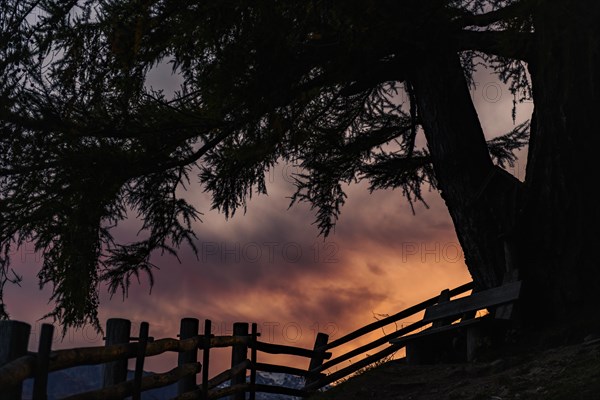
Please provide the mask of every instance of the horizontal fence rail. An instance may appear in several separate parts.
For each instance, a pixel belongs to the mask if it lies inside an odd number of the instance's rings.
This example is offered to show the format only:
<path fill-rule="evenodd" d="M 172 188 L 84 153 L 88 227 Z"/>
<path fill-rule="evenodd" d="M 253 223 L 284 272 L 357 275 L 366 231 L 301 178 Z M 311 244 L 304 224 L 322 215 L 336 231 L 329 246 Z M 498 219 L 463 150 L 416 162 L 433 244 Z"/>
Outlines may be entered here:
<path fill-rule="evenodd" d="M 149 335 L 149 324 L 142 322 L 139 337 L 130 337 L 131 322 L 121 319 L 109 319 L 107 324 L 106 346 L 78 348 L 51 351 L 53 328 L 48 324 L 43 324 L 37 353 L 27 352 L 30 325 L 16 321 L 0 321 L 0 375 L 0 400 L 20 399 L 23 380 L 34 378 L 33 400 L 46 399 L 48 373 L 84 365 L 104 364 L 104 388 L 70 396 L 66 400 L 123 399 L 130 396 L 134 400 L 139 399 L 142 392 L 177 383 L 178 393 L 176 400 L 199 399 L 216 399 L 228 396 L 236 400 L 245 398 L 245 392 L 254 400 L 256 392 L 273 393 L 306 398 L 311 394 L 397 352 L 403 346 L 390 344 L 390 340 L 409 334 L 428 325 L 423 319 L 384 335 L 375 340 L 332 358 L 332 350 L 388 325 L 413 316 L 438 302 L 438 295 L 395 314 L 372 323 L 330 342 L 326 334 L 318 333 L 313 349 L 309 349 L 260 341 L 257 325 L 244 323 L 235 323 L 232 336 L 215 336 L 211 334 L 211 320 L 205 320 L 204 333 L 199 333 L 198 319 L 184 318 L 181 323 L 179 339 L 167 338 L 155 340 Z M 306 383 L 303 389 L 256 384 L 256 371 L 290 374 L 304 378 Z M 145 358 L 162 354 L 168 352 L 179 352 L 178 366 L 165 373 L 142 375 Z M 208 369 L 211 349 L 232 347 L 232 367 L 208 379 Z M 308 369 L 258 362 L 258 353 L 290 355 L 309 359 Z M 326 372 L 346 361 L 384 345 L 383 349 L 345 367 L 327 374 Z M 444 292 L 449 297 L 461 295 L 474 288 L 472 282 Z M 126 381 L 127 363 L 131 359 L 135 360 L 134 378 Z M 202 373 L 202 384 L 196 385 L 196 376 Z M 204 351 L 202 358 L 198 358 L 198 350 Z M 228 387 L 219 387 L 229 381 Z"/>
<path fill-rule="evenodd" d="M 165 373 L 158 373 L 143 377 L 141 380 L 141 391 L 145 391 L 170 385 L 180 381 L 183 377 L 193 376 L 199 372 L 201 368 L 200 363 L 190 363 L 175 368 Z M 105 388 L 70 396 L 62 400 L 101 400 L 122 399 L 134 394 L 134 387 L 135 381 L 131 380 Z"/>
<path fill-rule="evenodd" d="M 307 349 L 284 345 L 273 344 L 261 342 L 256 342 L 256 350 L 271 354 L 280 354 L 293 355 L 303 357 L 310 358 L 314 357 L 315 351 Z M 329 352 L 324 352 L 324 357 L 328 359 L 333 355 Z M 252 347 L 252 344 L 249 345 Z"/>

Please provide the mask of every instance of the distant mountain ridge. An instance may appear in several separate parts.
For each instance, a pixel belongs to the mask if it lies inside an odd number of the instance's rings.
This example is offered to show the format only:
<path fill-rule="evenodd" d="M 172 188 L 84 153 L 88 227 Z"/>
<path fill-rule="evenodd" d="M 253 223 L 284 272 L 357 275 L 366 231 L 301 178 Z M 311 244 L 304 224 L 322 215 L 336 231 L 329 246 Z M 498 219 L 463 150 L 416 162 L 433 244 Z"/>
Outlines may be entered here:
<path fill-rule="evenodd" d="M 49 374 L 48 385 L 48 400 L 58 400 L 70 395 L 98 389 L 102 387 L 103 365 L 92 365 L 90 366 L 81 366 L 53 372 Z M 285 374 L 261 372 L 257 372 L 257 383 L 262 384 L 284 386 L 292 388 L 301 389 L 304 384 L 303 378 L 297 376 Z M 142 400 L 167 400 L 177 396 L 177 388 L 175 384 L 164 387 L 152 390 L 142 393 Z M 288 396 L 264 393 L 256 393 L 256 400 L 292 400 L 297 398 Z M 32 390 L 33 382 L 31 378 L 24 382 L 23 389 L 23 400 L 30 400 L 32 397 Z M 128 379 L 133 379 L 133 371 L 128 371 Z M 145 372 L 146 375 L 151 372 Z"/>

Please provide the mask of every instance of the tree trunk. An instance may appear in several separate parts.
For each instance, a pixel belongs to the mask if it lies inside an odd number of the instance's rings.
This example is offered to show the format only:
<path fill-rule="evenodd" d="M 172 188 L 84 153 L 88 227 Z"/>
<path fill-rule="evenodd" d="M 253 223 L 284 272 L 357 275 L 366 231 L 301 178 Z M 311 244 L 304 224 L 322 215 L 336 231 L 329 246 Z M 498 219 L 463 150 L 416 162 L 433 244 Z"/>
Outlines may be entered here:
<path fill-rule="evenodd" d="M 598 296 L 600 289 L 600 270 L 594 250 L 600 238 L 600 212 L 592 189 L 600 179 L 600 170 L 595 161 L 600 144 L 600 128 L 593 117 L 600 109 L 600 24 L 600 8 L 594 0 L 582 0 L 566 3 L 560 0 L 541 1 L 533 13 L 536 39 L 529 67 L 532 79 L 535 110 L 532 123 L 525 187 L 509 174 L 492 165 L 481 127 L 474 109 L 457 55 L 448 44 L 438 44 L 439 51 L 419 54 L 410 78 L 417 92 L 419 110 L 439 186 L 451 216 L 471 274 L 479 289 L 500 285 L 506 270 L 505 243 L 512 243 L 516 248 L 516 260 L 524 286 L 524 297 L 520 303 L 525 319 L 536 325 L 556 324 L 565 326 L 574 321 L 597 320 Z"/>
<path fill-rule="evenodd" d="M 592 190 L 600 180 L 600 170 L 596 161 L 600 147 L 600 128 L 595 117 L 600 109 L 600 25 L 596 24 L 600 17 L 599 7 L 595 0 L 582 0 L 571 2 L 550 0 L 541 3 L 534 13 L 534 23 L 536 35 L 535 51 L 529 67 L 532 78 L 535 109 L 526 178 L 526 198 L 520 232 L 519 248 L 521 269 L 530 298 L 528 302 L 530 314 L 540 316 L 539 322 L 567 322 L 578 317 L 596 319 L 600 284 L 600 270 L 595 249 L 599 242 L 600 210 Z"/>
<path fill-rule="evenodd" d="M 418 108 L 421 117 L 439 188 L 453 220 L 457 235 L 464 252 L 466 263 L 478 289 L 493 287 L 501 283 L 506 271 L 504 248 L 505 237 L 513 231 L 514 211 L 521 184 L 518 180 L 499 168 L 494 166 L 490 157 L 480 123 L 469 93 L 466 80 L 456 52 L 450 46 L 441 44 L 439 52 L 425 52 L 417 57 L 418 63 L 413 70 L 410 78 L 417 92 Z"/>

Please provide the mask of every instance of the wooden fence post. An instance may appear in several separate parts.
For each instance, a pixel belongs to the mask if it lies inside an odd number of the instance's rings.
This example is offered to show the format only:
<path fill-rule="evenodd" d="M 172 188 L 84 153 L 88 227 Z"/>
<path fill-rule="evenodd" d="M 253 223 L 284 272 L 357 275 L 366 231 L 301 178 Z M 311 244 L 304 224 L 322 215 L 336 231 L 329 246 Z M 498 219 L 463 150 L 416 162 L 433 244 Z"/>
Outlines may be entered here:
<path fill-rule="evenodd" d="M 206 318 L 204 328 L 203 354 L 202 379 L 202 388 L 203 400 L 208 400 L 208 390 L 209 372 L 210 350 L 211 346 L 210 343 L 212 336 L 212 325 L 211 320 L 207 319 Z"/>
<path fill-rule="evenodd" d="M 250 391 L 249 400 L 255 400 L 256 394 L 256 375 L 257 353 L 257 348 L 256 344 L 258 336 L 258 328 L 257 323 L 252 323 L 251 336 L 252 345 L 251 350 L 251 363 L 250 386 Z"/>
<path fill-rule="evenodd" d="M 232 357 L 231 366 L 232 368 L 248 359 L 247 354 L 248 348 L 247 344 L 237 344 L 232 346 Z M 248 336 L 249 325 L 248 323 L 236 322 L 233 326 L 233 336 Z M 246 383 L 246 375 L 245 370 L 231 379 L 231 385 L 244 384 Z M 245 393 L 237 393 L 232 396 L 232 400 L 245 400 Z"/>
<path fill-rule="evenodd" d="M 143 370 L 144 364 L 147 345 L 149 338 L 149 322 L 141 322 L 138 339 L 138 349 L 136 357 L 136 361 L 134 375 L 134 388 L 132 396 L 132 400 L 141 400 L 141 389 L 143 374 Z"/>
<path fill-rule="evenodd" d="M 117 318 L 112 318 L 107 320 L 105 342 L 105 346 L 128 343 L 130 342 L 131 330 L 131 323 L 129 320 Z M 104 370 L 103 387 L 105 388 L 127 381 L 127 371 L 128 359 L 105 363 Z"/>
<path fill-rule="evenodd" d="M 182 340 L 198 336 L 199 324 L 199 320 L 194 318 L 183 318 L 180 323 L 180 330 L 179 339 Z M 178 395 L 180 395 L 197 389 L 196 380 L 196 375 L 191 376 L 186 376 L 178 381 Z M 178 366 L 192 362 L 197 362 L 197 347 L 196 349 L 185 352 L 180 352 L 178 356 Z"/>
<path fill-rule="evenodd" d="M 8 363 L 22 356 L 26 355 L 31 330 L 31 326 L 23 322 L 10 320 L 0 321 L 0 366 Z M 20 400 L 22 395 L 22 382 L 11 388 L 0 392 L 0 400 Z"/>
<path fill-rule="evenodd" d="M 313 349 L 316 352 L 311 359 L 308 370 L 309 372 L 316 368 L 320 367 L 323 363 L 324 359 L 324 354 L 326 350 L 325 346 L 327 345 L 329 337 L 327 334 L 319 332 L 317 335 Z M 320 379 L 320 373 L 314 374 L 310 374 L 307 376 L 305 386 L 306 386 Z"/>
<path fill-rule="evenodd" d="M 438 298 L 438 304 L 442 304 L 448 302 L 450 299 L 450 293 L 449 289 L 445 289 L 440 292 L 440 294 Z M 433 322 L 432 324 L 432 328 L 436 328 L 442 326 L 449 325 L 452 321 L 447 319 L 445 320 L 438 320 Z"/>
<path fill-rule="evenodd" d="M 33 394 L 32 396 L 33 400 L 47 400 L 47 387 L 49 367 L 49 362 L 53 336 L 54 326 L 50 324 L 42 324 L 37 356 L 36 368 L 33 389 Z"/>

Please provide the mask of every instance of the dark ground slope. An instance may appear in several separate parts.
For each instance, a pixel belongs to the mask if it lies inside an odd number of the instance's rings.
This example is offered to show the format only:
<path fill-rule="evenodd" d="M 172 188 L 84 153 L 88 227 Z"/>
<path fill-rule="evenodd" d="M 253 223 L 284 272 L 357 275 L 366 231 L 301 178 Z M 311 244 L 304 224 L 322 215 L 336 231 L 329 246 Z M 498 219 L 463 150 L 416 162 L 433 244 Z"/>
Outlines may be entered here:
<path fill-rule="evenodd" d="M 428 366 L 407 366 L 403 360 L 391 361 L 369 370 L 335 387 L 328 392 L 311 397 L 312 400 L 338 399 L 343 400 L 366 399 L 439 400 L 449 399 L 462 400 L 507 400 L 512 399 L 531 400 L 600 400 L 600 339 L 589 338 L 583 343 L 560 346 L 544 350 L 533 350 L 521 349 L 518 354 L 492 358 L 488 361 L 465 364 L 444 364 Z"/>

